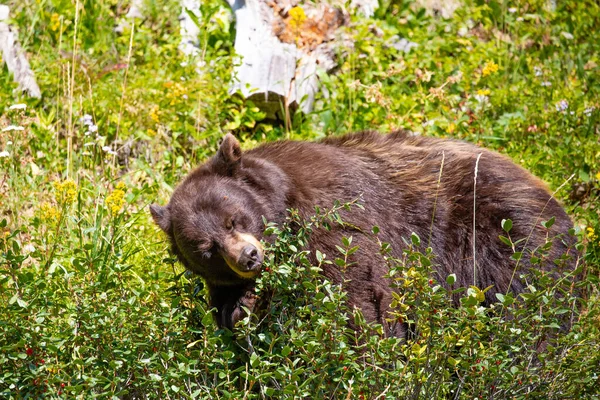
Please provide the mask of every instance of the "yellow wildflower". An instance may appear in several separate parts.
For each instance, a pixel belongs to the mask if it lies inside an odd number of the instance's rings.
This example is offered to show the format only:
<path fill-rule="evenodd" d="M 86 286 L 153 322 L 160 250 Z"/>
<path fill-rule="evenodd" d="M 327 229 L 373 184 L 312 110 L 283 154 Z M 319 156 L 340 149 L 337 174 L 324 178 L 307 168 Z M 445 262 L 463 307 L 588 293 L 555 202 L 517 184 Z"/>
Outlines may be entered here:
<path fill-rule="evenodd" d="M 125 203 L 125 198 L 124 200 L 125 192 L 126 187 L 124 183 L 120 182 L 121 183 L 117 184 L 115 190 L 106 198 L 105 203 L 112 215 L 117 215 Z"/>
<path fill-rule="evenodd" d="M 186 93 L 187 91 L 184 85 L 178 82 L 166 82 L 164 85 L 168 90 L 166 94 L 166 99 L 170 100 L 169 105 L 173 105 L 177 104 L 188 98 Z"/>
<path fill-rule="evenodd" d="M 587 230 L 587 235 L 588 239 L 593 240 L 597 237 L 595 233 L 595 229 L 592 227 L 588 227 Z"/>
<path fill-rule="evenodd" d="M 453 134 L 456 130 L 457 127 L 456 124 L 452 123 L 450 123 L 446 129 L 449 134 Z"/>
<path fill-rule="evenodd" d="M 159 123 L 159 107 L 158 105 L 154 105 L 150 110 L 150 114 L 149 112 L 151 118 L 155 123 Z"/>
<path fill-rule="evenodd" d="M 55 191 L 55 198 L 58 203 L 63 204 L 72 204 L 75 200 L 77 196 L 77 186 L 73 180 L 69 179 L 61 182 L 57 180 L 52 183 Z"/>
<path fill-rule="evenodd" d="M 477 90 L 477 95 L 484 96 L 489 96 L 491 93 L 492 92 L 488 89 L 481 89 Z"/>
<path fill-rule="evenodd" d="M 306 21 L 307 17 L 304 11 L 301 7 L 297 6 L 293 8 L 289 11 L 289 13 L 290 19 L 289 24 L 292 29 L 292 30 L 296 31 L 300 29 L 304 23 Z"/>
<path fill-rule="evenodd" d="M 59 219 L 61 214 L 59 210 L 55 207 L 53 206 L 48 203 L 42 203 L 39 210 L 39 215 L 41 220 L 52 223 L 57 222 Z"/>
<path fill-rule="evenodd" d="M 600 181 L 600 172 L 598 172 L 597 174 L 596 172 L 595 178 Z"/>
<path fill-rule="evenodd" d="M 57 31 L 60 27 L 60 15 L 56 13 L 51 14 L 50 29 L 53 31 Z"/>
<path fill-rule="evenodd" d="M 496 73 L 499 69 L 499 67 L 494 61 L 490 60 L 488 61 L 487 61 L 482 70 L 482 74 L 484 77 Z"/>

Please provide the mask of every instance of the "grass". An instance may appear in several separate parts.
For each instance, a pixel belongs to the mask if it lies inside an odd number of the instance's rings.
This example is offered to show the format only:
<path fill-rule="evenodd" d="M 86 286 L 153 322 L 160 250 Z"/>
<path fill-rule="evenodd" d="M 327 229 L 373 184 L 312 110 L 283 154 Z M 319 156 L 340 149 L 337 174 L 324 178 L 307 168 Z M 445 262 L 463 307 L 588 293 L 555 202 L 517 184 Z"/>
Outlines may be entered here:
<path fill-rule="evenodd" d="M 559 2 L 553 12 L 544 1 L 483 2 L 467 0 L 451 19 L 434 18 L 408 2 L 382 2 L 382 8 L 372 20 L 354 16 L 346 32 L 354 46 L 338 48 L 339 70 L 321 79 L 330 96 L 319 96 L 313 114 L 294 116 L 289 129 L 269 123 L 255 106 L 227 93 L 234 63 L 232 22 L 224 5 L 216 1 L 202 2 L 200 69 L 178 51 L 178 1 L 147 0 L 145 18 L 115 33 L 114 28 L 128 10 L 125 1 L 10 0 L 11 14 L 44 95 L 39 102 L 21 97 L 6 69 L 0 80 L 0 222 L 0 393 L 7 398 L 475 398 L 598 398 L 600 307 L 598 288 L 600 269 L 600 32 L 600 7 L 593 1 Z M 384 132 L 400 128 L 424 134 L 462 139 L 502 152 L 547 182 L 575 221 L 585 261 L 576 299 L 567 280 L 556 281 L 532 272 L 529 289 L 517 301 L 508 295 L 492 309 L 479 308 L 480 289 L 465 290 L 461 307 L 449 307 L 450 294 L 429 277 L 431 256 L 414 237 L 403 259 L 389 261 L 393 285 L 413 288 L 394 303 L 396 315 L 420 327 L 409 343 L 383 337 L 380 327 L 366 325 L 359 313 L 345 309 L 345 292 L 318 275 L 318 266 L 306 266 L 303 235 L 296 236 L 286 227 L 269 227 L 280 238 L 269 251 L 269 271 L 261 275 L 259 289 L 275 293 L 268 313 L 262 319 L 245 321 L 235 333 L 216 330 L 205 302 L 202 282 L 186 273 L 168 252 L 166 241 L 149 217 L 148 204 L 166 202 L 175 184 L 196 165 L 215 152 L 219 138 L 233 130 L 247 148 L 284 137 L 307 140 L 374 127 Z M 390 46 L 398 36 L 419 44 L 407 54 Z M 310 221 L 295 221 L 307 231 L 336 214 L 335 209 Z M 345 318 L 355 318 L 363 333 L 347 331 Z M 547 337 L 558 338 L 540 354 L 535 344 Z M 566 316 L 573 322 L 569 333 L 558 328 Z"/>

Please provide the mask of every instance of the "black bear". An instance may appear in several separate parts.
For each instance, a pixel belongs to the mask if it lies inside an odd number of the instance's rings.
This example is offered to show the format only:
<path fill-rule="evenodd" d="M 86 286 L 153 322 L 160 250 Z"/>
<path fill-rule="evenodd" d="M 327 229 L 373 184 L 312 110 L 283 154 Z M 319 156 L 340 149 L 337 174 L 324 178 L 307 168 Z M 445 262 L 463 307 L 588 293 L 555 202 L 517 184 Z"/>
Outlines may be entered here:
<path fill-rule="evenodd" d="M 486 304 L 495 300 L 495 293 L 522 292 L 525 287 L 519 279 L 512 279 L 515 262 L 511 258 L 513 250 L 498 239 L 502 233 L 501 220 L 510 219 L 515 224 L 510 234 L 514 240 L 524 238 L 518 251 L 532 250 L 544 244 L 547 234 L 562 236 L 552 246 L 548 259 L 552 260 L 571 250 L 572 238 L 566 234 L 572 226 L 571 220 L 543 183 L 505 156 L 464 142 L 409 135 L 400 132 L 384 135 L 374 132 L 362 132 L 315 142 L 282 141 L 266 144 L 244 153 L 233 135 L 226 135 L 216 155 L 187 176 L 174 192 L 168 206 L 151 205 L 151 212 L 155 221 L 171 240 L 174 253 L 187 268 L 203 277 L 208 287 L 211 306 L 217 308 L 216 319 L 219 326 L 231 328 L 245 315 L 242 306 L 254 309 L 253 280 L 261 270 L 264 252 L 260 242 L 263 232 L 263 218 L 276 223 L 284 222 L 287 209 L 297 209 L 301 216 L 313 216 L 316 205 L 325 208 L 331 207 L 336 200 L 343 202 L 358 198 L 365 210 L 355 207 L 343 214 L 344 220 L 352 223 L 313 234 L 308 247 L 335 257 L 342 236 L 352 236 L 359 249 L 350 260 L 354 265 L 345 272 L 349 306 L 359 306 L 367 320 L 382 323 L 390 335 L 405 336 L 405 327 L 387 324 L 387 311 L 392 297 L 389 283 L 385 277 L 388 268 L 378 245 L 366 233 L 374 226 L 380 227 L 379 240 L 392 244 L 392 255 L 400 256 L 405 238 L 410 238 L 412 232 L 427 240 L 436 255 L 434 269 L 441 281 L 454 272 L 457 285 L 469 286 L 474 283 L 474 250 L 477 264 L 475 284 L 482 288 L 494 285 L 486 294 Z M 340 274 L 335 265 L 327 265 L 322 273 L 334 282 L 341 282 Z M 555 222 L 548 232 L 540 222 L 555 217 Z M 535 267 L 551 270 L 555 265 L 549 261 Z M 525 269 L 531 266 L 525 255 L 519 265 Z"/>

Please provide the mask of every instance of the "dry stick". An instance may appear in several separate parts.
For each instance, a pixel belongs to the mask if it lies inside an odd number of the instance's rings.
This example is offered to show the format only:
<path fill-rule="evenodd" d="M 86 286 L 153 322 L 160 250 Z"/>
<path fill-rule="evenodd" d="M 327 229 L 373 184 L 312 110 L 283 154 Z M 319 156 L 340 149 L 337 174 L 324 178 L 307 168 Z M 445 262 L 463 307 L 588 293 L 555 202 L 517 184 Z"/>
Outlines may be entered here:
<path fill-rule="evenodd" d="M 60 67 L 59 73 L 60 75 L 57 84 L 57 96 L 60 100 L 61 92 L 61 82 L 63 79 L 63 72 L 64 68 L 61 63 L 59 63 Z M 58 49 L 59 55 L 62 48 L 63 32 L 63 18 L 61 15 L 60 20 L 60 28 L 58 44 Z M 56 101 L 55 112 L 57 121 L 61 121 L 61 115 L 60 117 L 61 110 L 59 107 L 60 101 Z M 59 154 L 59 136 L 58 132 L 55 132 L 56 136 L 56 150 Z M 57 128 L 59 125 L 57 122 Z"/>
<path fill-rule="evenodd" d="M 535 221 L 527 238 L 523 247 L 523 251 L 525 251 L 528 243 L 539 221 L 540 220 L 545 209 L 549 203 L 562 188 L 576 175 L 572 174 L 569 178 L 554 191 L 540 212 Z M 511 279 L 507 288 L 506 295 L 508 295 L 517 270 L 522 257 L 518 259 L 512 274 Z"/>
<path fill-rule="evenodd" d="M 476 160 L 474 175 L 474 183 L 473 206 L 473 285 L 477 287 L 476 276 L 476 189 L 477 183 L 478 167 L 480 159 L 483 153 L 479 153 Z"/>
<path fill-rule="evenodd" d="M 445 159 L 445 153 L 446 152 L 442 151 L 442 157 L 439 174 L 437 184 L 436 193 L 434 201 L 432 216 L 431 220 L 429 237 L 428 242 L 428 247 L 430 247 L 431 243 L 432 236 L 435 216 L 437 207 L 437 203 L 443 170 Z"/>
<path fill-rule="evenodd" d="M 122 93 L 121 97 L 119 114 L 115 136 L 114 141 L 115 142 L 117 141 L 119 134 L 120 125 L 122 116 L 123 106 L 125 96 L 127 81 L 128 73 L 130 65 L 131 59 L 133 39 L 135 27 L 134 21 L 132 21 L 131 27 L 131 31 L 129 47 L 128 52 L 127 65 L 125 70 L 125 74 L 122 87 Z M 114 159 L 116 160 L 116 156 Z"/>
<path fill-rule="evenodd" d="M 69 98 L 69 123 L 67 137 L 67 177 L 71 177 L 72 163 L 72 147 L 73 125 L 73 103 L 74 87 L 76 58 L 77 48 L 77 34 L 79 18 L 79 0 L 76 0 L 76 8 L 73 45 L 72 68 L 70 79 Z"/>

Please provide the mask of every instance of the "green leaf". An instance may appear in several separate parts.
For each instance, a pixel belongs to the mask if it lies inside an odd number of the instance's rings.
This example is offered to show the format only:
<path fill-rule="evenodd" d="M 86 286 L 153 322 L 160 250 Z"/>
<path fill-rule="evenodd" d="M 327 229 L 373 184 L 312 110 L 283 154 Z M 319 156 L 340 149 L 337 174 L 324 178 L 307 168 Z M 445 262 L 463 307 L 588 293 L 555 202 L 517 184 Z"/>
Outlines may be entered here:
<path fill-rule="evenodd" d="M 342 244 L 346 247 L 350 247 L 350 246 L 352 242 L 352 236 L 348 236 L 350 237 L 342 237 Z"/>
<path fill-rule="evenodd" d="M 456 359 L 452 357 L 448 357 L 447 359 L 449 364 L 453 367 L 456 367 L 460 362 L 460 360 L 456 360 Z"/>
<path fill-rule="evenodd" d="M 512 228 L 513 225 L 512 220 L 508 219 L 503 219 L 501 222 L 502 229 L 506 232 L 509 233 Z"/>
<path fill-rule="evenodd" d="M 189 343 L 186 347 L 187 349 L 188 347 L 188 349 L 193 347 L 198 343 L 204 340 L 201 340 L 203 339 L 199 340 Z"/>
<path fill-rule="evenodd" d="M 317 261 L 320 263 L 322 263 L 324 258 L 323 252 L 322 254 L 319 250 L 316 250 L 316 253 L 315 253 Z"/>
<path fill-rule="evenodd" d="M 499 240 L 500 238 L 501 242 L 507 245 L 512 247 L 512 243 L 510 239 L 502 235 L 499 235 Z"/>
<path fill-rule="evenodd" d="M 448 275 L 446 279 L 446 283 L 449 285 L 453 285 L 456 281 L 456 274 L 453 273 L 453 274 Z"/>
<path fill-rule="evenodd" d="M 149 377 L 154 381 L 161 381 L 162 379 L 162 377 L 161 376 L 157 374 L 152 373 L 148 375 L 150 376 Z"/>
<path fill-rule="evenodd" d="M 551 217 L 548 221 L 544 221 L 541 223 L 544 228 L 549 229 L 554 225 L 555 221 L 555 217 Z"/>
<path fill-rule="evenodd" d="M 420 245 L 420 238 L 417 234 L 413 232 L 411 235 L 411 240 L 413 244 L 413 245 L 418 246 Z"/>
<path fill-rule="evenodd" d="M 201 322 L 204 327 L 208 327 L 212 326 L 213 322 L 213 318 L 211 313 L 209 312 L 207 312 L 203 317 L 201 321 Z"/>

